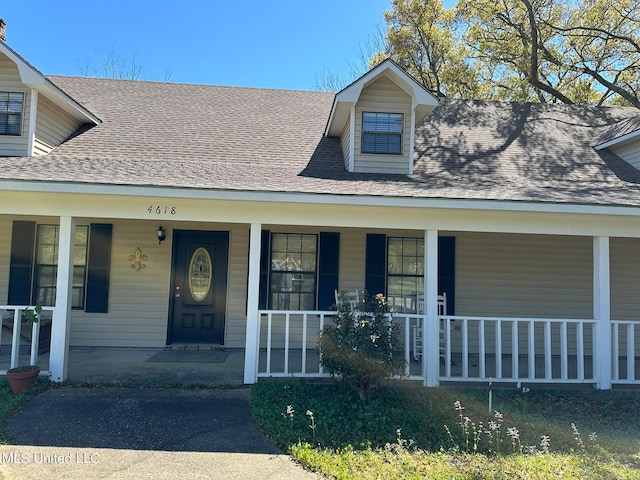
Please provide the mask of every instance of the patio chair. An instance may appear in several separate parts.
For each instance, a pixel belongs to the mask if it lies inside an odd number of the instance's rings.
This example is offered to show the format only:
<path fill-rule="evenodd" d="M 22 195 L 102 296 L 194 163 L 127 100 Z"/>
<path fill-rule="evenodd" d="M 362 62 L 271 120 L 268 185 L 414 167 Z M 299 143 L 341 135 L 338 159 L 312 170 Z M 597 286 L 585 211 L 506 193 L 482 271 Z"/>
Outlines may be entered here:
<path fill-rule="evenodd" d="M 344 291 L 339 292 L 337 289 L 334 290 L 336 306 L 341 300 L 345 300 L 350 303 L 353 309 L 359 302 L 359 293 L 357 290 L 349 291 Z"/>
<path fill-rule="evenodd" d="M 416 362 L 422 356 L 423 348 L 423 330 L 420 324 L 412 325 L 413 341 L 413 355 Z M 440 320 L 439 337 L 440 353 L 440 357 L 444 358 L 446 354 L 446 337 L 444 320 Z M 438 307 L 438 315 L 441 316 L 447 315 L 447 305 L 446 292 L 444 292 L 440 295 L 438 295 L 437 303 Z M 418 294 L 416 298 L 416 313 L 423 314 L 424 310 L 424 294 Z"/>

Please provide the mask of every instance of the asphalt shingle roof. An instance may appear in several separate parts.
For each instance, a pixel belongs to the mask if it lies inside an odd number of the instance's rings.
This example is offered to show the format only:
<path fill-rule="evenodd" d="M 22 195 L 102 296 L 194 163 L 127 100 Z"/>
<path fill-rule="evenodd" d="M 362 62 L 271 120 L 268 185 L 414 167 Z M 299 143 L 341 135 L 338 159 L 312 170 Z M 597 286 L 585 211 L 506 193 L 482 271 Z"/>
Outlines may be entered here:
<path fill-rule="evenodd" d="M 417 127 L 414 175 L 359 174 L 346 172 L 338 139 L 322 137 L 335 95 L 328 93 L 195 85 L 72 77 L 47 77 L 104 122 L 72 137 L 47 156 L 30 158 L 0 157 L 0 179 L 55 181 L 113 185 L 134 185 L 269 192 L 319 193 L 460 199 L 480 199 L 590 204 L 640 205 L 640 172 L 606 150 L 598 152 L 591 145 L 626 121 L 633 123 L 640 113 L 636 109 L 445 100 Z"/>

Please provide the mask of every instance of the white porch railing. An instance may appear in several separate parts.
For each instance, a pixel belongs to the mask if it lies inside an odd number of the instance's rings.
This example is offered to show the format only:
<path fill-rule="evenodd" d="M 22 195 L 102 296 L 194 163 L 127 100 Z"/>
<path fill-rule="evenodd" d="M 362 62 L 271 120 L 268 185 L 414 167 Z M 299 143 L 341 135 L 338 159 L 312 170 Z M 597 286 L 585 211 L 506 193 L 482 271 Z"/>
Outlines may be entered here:
<path fill-rule="evenodd" d="M 26 342 L 30 350 L 29 364 L 34 365 L 38 363 L 39 356 L 40 330 L 43 322 L 49 322 L 53 313 L 54 307 L 43 306 L 39 322 L 30 325 L 26 322 L 22 321 L 24 311 L 28 308 L 33 310 L 36 306 L 10 305 L 0 305 L 0 318 L 2 321 L 2 326 L 0 329 L 0 353 L 4 353 L 5 348 L 11 347 L 9 369 L 19 366 L 21 342 Z M 3 343 L 3 334 L 6 329 L 11 331 L 11 344 Z M 28 330 L 23 334 L 23 325 L 29 325 L 30 333 Z M 41 369 L 41 375 L 49 375 L 49 370 Z M 0 375 L 6 375 L 7 369 L 0 369 Z"/>
<path fill-rule="evenodd" d="M 626 321 L 612 320 L 612 344 L 613 348 L 612 357 L 612 368 L 613 372 L 612 379 L 612 384 L 640 384 L 640 359 L 636 360 L 636 352 L 640 353 L 640 321 Z"/>
<path fill-rule="evenodd" d="M 596 321 L 592 319 L 555 319 L 452 316 L 438 316 L 440 323 L 439 381 L 452 382 L 486 382 L 490 379 L 495 382 L 514 383 L 519 386 L 523 383 L 574 384 L 598 384 L 599 355 L 611 355 L 612 384 L 640 384 L 640 368 L 635 354 L 640 351 L 640 322 L 626 321 L 612 321 L 612 351 L 599 351 L 596 339 Z M 325 377 L 316 350 L 317 339 L 325 322 L 335 315 L 335 311 L 298 311 L 262 310 L 260 314 L 258 377 Z M 422 350 L 416 352 L 415 334 L 419 330 L 428 332 L 425 315 L 396 313 L 392 319 L 399 329 L 399 340 L 402 346 L 406 363 L 405 374 L 407 379 L 425 381 L 427 368 L 422 359 Z"/>

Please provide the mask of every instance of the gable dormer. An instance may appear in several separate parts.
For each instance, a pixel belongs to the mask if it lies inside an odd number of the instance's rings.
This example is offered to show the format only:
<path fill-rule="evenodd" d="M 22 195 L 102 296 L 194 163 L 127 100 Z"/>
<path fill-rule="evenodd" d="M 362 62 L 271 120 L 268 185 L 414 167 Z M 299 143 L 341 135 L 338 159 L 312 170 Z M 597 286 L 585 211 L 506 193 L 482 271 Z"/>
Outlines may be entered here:
<path fill-rule="evenodd" d="M 640 115 L 639 115 L 612 126 L 602 135 L 594 148 L 597 150 L 607 149 L 640 171 Z"/>
<path fill-rule="evenodd" d="M 415 126 L 423 120 L 437 105 L 437 99 L 433 96 L 391 60 L 386 60 L 336 94 L 325 133 L 327 136 L 340 138 L 346 169 L 350 172 L 373 173 L 409 174 L 413 173 L 413 159 L 415 139 Z"/>
<path fill-rule="evenodd" d="M 2 41 L 0 41 L 0 156 L 30 156 L 47 154 L 64 141 L 81 126 L 87 124 L 98 125 L 100 120 L 61 90 Z"/>

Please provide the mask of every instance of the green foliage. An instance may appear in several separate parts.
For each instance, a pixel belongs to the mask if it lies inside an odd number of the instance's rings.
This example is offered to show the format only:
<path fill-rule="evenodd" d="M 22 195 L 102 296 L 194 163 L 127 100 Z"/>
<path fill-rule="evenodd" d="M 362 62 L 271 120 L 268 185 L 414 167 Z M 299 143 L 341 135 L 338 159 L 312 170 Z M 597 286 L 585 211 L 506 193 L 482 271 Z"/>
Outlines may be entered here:
<path fill-rule="evenodd" d="M 42 312 L 42 305 L 39 299 L 36 305 L 33 310 L 27 307 L 24 311 L 24 317 L 27 322 L 34 323 L 38 323 L 40 315 Z"/>
<path fill-rule="evenodd" d="M 343 382 L 356 390 L 363 401 L 371 390 L 378 387 L 384 380 L 403 375 L 405 363 L 402 349 L 398 341 L 398 327 L 389 315 L 386 301 L 380 293 L 372 297 L 364 293 L 361 301 L 354 305 L 344 299 L 344 294 L 338 303 L 335 323 L 324 325 L 317 347 L 320 355 L 320 360 L 325 370 L 332 375 L 338 376 Z"/>
<path fill-rule="evenodd" d="M 353 390 L 343 384 L 307 384 L 299 382 L 260 383 L 252 387 L 251 412 L 264 432 L 283 449 L 290 451 L 308 468 L 336 478 L 485 478 L 508 479 L 514 478 L 581 479 L 640 479 L 640 417 L 634 414 L 640 407 L 640 396 L 632 392 L 561 391 L 514 389 L 498 389 L 493 391 L 493 406 L 503 413 L 487 412 L 487 389 L 409 388 L 379 388 L 362 403 Z M 474 447 L 474 424 L 479 446 Z M 542 446 L 543 436 L 547 437 L 548 449 Z M 530 453 L 528 446 L 536 446 L 534 454 Z M 446 433 L 445 424 L 450 428 L 451 436 Z M 492 421 L 497 423 L 494 429 L 489 426 Z M 313 412 L 313 423 L 307 411 Z"/>
<path fill-rule="evenodd" d="M 459 0 L 452 8 L 445 8 L 443 0 L 392 0 L 390 9 L 384 12 L 387 28 L 385 48 L 372 55 L 371 62 L 375 64 L 388 57 L 394 60 L 437 96 L 518 101 L 632 105 L 640 109 L 640 0 L 570 0 L 563 2 L 552 0 Z"/>

